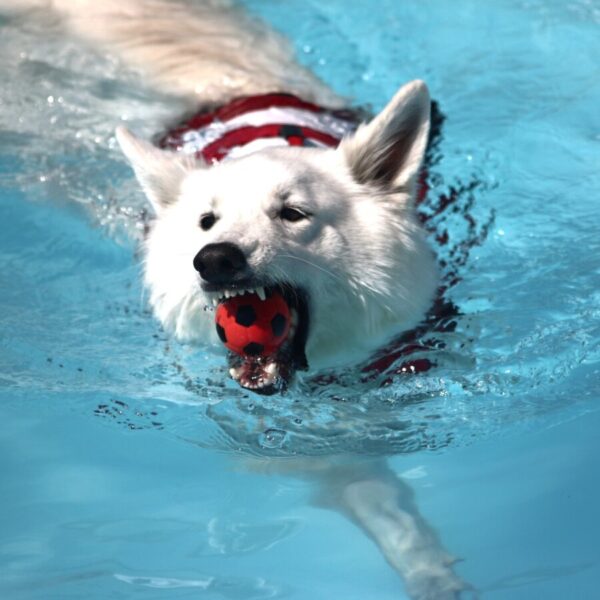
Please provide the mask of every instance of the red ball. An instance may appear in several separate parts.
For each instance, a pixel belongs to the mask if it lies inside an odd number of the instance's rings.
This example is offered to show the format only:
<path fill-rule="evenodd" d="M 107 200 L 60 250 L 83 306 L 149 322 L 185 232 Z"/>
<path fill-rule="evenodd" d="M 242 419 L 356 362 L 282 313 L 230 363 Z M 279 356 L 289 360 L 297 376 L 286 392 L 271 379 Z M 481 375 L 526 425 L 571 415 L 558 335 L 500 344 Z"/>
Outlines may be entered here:
<path fill-rule="evenodd" d="M 274 292 L 263 301 L 257 294 L 246 294 L 228 299 L 218 305 L 215 314 L 217 332 L 221 340 L 227 348 L 239 355 L 257 357 L 263 357 L 272 355 L 278 350 L 285 340 L 289 332 L 291 320 L 290 308 L 280 293 Z"/>

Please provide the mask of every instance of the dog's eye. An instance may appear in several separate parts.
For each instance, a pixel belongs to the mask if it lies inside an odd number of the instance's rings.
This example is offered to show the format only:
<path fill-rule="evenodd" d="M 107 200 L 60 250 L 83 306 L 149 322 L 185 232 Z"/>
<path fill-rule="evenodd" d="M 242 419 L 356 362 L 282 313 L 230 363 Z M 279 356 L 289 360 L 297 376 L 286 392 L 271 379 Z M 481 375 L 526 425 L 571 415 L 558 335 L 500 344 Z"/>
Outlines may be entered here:
<path fill-rule="evenodd" d="M 202 230 L 206 231 L 212 228 L 216 221 L 216 217 L 215 217 L 214 213 L 208 213 L 201 216 L 199 223 Z"/>
<path fill-rule="evenodd" d="M 289 207 L 285 207 L 280 210 L 279 217 L 283 220 L 291 222 L 296 222 L 308 218 L 308 215 L 297 209 Z"/>

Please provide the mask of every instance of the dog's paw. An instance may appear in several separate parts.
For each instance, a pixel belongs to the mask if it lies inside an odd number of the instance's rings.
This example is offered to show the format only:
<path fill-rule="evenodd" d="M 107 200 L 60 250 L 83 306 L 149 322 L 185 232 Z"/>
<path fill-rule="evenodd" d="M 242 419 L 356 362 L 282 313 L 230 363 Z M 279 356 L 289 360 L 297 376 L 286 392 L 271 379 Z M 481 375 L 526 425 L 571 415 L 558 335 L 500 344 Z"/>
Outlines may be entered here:
<path fill-rule="evenodd" d="M 478 596 L 476 592 L 472 586 L 464 581 L 450 568 L 447 567 L 442 569 L 426 570 L 412 574 L 405 579 L 406 586 L 409 597 L 413 600 L 477 600 Z"/>

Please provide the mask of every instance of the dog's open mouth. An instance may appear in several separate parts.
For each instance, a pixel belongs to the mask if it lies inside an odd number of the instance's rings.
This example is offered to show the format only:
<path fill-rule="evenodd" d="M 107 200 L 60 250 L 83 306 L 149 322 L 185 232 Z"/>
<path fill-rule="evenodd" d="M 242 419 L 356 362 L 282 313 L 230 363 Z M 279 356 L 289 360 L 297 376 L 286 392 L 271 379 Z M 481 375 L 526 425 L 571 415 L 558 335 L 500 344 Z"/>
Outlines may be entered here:
<path fill-rule="evenodd" d="M 244 306 L 244 300 L 250 300 L 259 313 L 263 302 L 267 305 L 274 295 L 280 294 L 289 309 L 289 321 L 286 325 L 287 333 L 281 343 L 271 351 L 267 350 L 259 344 L 250 341 L 238 352 L 229 351 L 229 372 L 232 378 L 243 387 L 262 394 L 272 394 L 284 391 L 297 370 L 304 370 L 308 368 L 305 349 L 309 326 L 309 311 L 307 293 L 288 284 L 260 286 L 252 281 L 242 285 L 238 284 L 224 289 L 213 285 L 203 285 L 204 290 L 217 312 L 217 331 L 222 342 L 231 348 L 231 339 L 227 339 L 228 331 L 219 322 L 218 316 L 221 305 L 230 304 L 231 299 L 236 299 L 236 304 Z M 241 319 L 236 315 L 236 328 Z"/>

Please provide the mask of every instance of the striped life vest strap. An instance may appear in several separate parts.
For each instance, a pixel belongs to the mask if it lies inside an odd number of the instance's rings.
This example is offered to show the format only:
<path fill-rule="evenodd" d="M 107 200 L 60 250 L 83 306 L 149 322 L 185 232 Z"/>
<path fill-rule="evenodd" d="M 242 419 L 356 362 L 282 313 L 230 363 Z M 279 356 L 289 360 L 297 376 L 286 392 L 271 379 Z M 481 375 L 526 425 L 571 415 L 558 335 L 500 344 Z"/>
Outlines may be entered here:
<path fill-rule="evenodd" d="M 343 137 L 353 132 L 368 115 L 359 110 L 324 108 L 289 94 L 272 93 L 263 95 L 238 98 L 214 110 L 199 112 L 162 136 L 158 141 L 159 147 L 195 155 L 209 164 L 230 158 L 237 158 L 268 147 L 283 146 L 336 147 Z"/>

